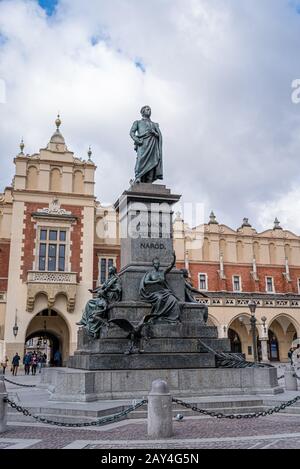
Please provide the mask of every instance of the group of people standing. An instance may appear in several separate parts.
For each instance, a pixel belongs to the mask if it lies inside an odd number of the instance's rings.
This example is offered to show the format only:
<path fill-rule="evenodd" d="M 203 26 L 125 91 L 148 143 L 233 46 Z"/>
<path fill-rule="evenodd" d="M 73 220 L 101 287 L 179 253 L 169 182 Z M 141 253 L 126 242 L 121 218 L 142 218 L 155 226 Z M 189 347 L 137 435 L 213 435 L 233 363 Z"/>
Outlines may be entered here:
<path fill-rule="evenodd" d="M 33 351 L 35 352 L 26 352 L 23 358 L 23 363 L 24 367 L 25 375 L 29 375 L 31 370 L 31 375 L 35 375 L 38 368 L 39 373 L 41 373 L 41 369 L 46 365 L 47 361 L 47 355 L 40 352 Z M 11 364 L 11 371 L 13 376 L 17 376 L 18 371 L 21 359 L 20 354 L 16 353 L 13 358 Z M 9 360 L 7 356 L 1 361 L 2 373 L 5 374 L 7 366 L 8 366 Z"/>
<path fill-rule="evenodd" d="M 39 374 L 40 372 L 41 374 L 41 369 L 46 365 L 47 361 L 47 354 L 37 353 L 34 351 L 33 353 L 29 352 L 28 352 L 24 355 L 23 362 L 25 373 L 25 375 L 29 375 L 31 369 L 31 375 L 35 375 L 38 367 Z"/>

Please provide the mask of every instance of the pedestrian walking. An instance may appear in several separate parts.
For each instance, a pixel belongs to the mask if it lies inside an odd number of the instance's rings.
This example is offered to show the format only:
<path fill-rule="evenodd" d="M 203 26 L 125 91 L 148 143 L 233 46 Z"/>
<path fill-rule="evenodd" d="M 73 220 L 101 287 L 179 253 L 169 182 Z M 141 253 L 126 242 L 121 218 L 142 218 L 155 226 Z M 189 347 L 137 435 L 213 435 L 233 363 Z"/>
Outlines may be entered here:
<path fill-rule="evenodd" d="M 30 353 L 28 352 L 24 355 L 23 361 L 25 373 L 25 375 L 29 375 L 30 371 L 31 359 L 32 358 Z"/>
<path fill-rule="evenodd" d="M 61 366 L 62 358 L 61 354 L 59 350 L 57 350 L 54 355 L 54 363 L 55 367 L 59 367 Z"/>
<path fill-rule="evenodd" d="M 35 353 L 32 355 L 31 364 L 31 369 L 32 375 L 36 375 L 37 363 L 38 363 L 37 356 Z"/>
<path fill-rule="evenodd" d="M 292 359 L 293 355 L 294 349 L 295 348 L 291 347 L 288 352 L 288 357 L 292 366 L 293 363 Z"/>
<path fill-rule="evenodd" d="M 13 376 L 17 376 L 18 366 L 19 368 L 19 363 L 21 358 L 17 352 L 13 358 L 12 363 L 12 372 Z"/>
<path fill-rule="evenodd" d="M 292 355 L 292 365 L 300 365 L 300 344 L 298 344 Z"/>
<path fill-rule="evenodd" d="M 5 375 L 5 370 L 6 372 L 7 365 L 9 361 L 8 357 L 6 356 L 5 356 L 1 363 L 1 364 L 3 375 Z"/>

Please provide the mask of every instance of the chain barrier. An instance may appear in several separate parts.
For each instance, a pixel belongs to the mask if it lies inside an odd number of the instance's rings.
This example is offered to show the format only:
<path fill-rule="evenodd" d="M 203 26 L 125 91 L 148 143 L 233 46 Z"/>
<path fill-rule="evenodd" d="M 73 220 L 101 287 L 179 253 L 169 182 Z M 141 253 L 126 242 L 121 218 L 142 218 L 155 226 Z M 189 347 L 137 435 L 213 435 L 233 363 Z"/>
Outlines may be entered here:
<path fill-rule="evenodd" d="M 10 380 L 4 377 L 4 381 L 8 382 L 15 385 L 22 387 L 27 387 L 32 388 L 37 386 L 35 385 L 30 385 L 18 383 Z"/>
<path fill-rule="evenodd" d="M 76 423 L 70 423 L 58 422 L 51 420 L 47 418 L 34 415 L 27 409 L 19 405 L 12 401 L 8 398 L 4 398 L 4 402 L 8 403 L 12 408 L 26 416 L 34 418 L 35 420 L 41 423 L 55 426 L 66 427 L 74 427 L 72 428 L 87 427 L 100 426 L 116 422 L 127 417 L 128 414 L 134 411 L 148 402 L 147 400 L 143 400 L 139 402 L 116 414 L 102 418 L 92 422 Z"/>
<path fill-rule="evenodd" d="M 194 405 L 186 403 L 180 400 L 173 398 L 173 402 L 193 411 L 201 414 L 213 417 L 220 419 L 247 419 L 263 417 L 274 414 L 274 413 L 278 413 L 286 408 L 294 405 L 300 400 L 300 396 L 298 396 L 291 401 L 286 402 L 274 407 L 267 410 L 253 413 L 243 414 L 226 414 L 219 412 L 212 412 L 204 409 L 200 409 Z"/>
<path fill-rule="evenodd" d="M 282 376 L 276 378 L 279 380 L 283 379 L 285 376 L 286 375 L 282 375 Z"/>

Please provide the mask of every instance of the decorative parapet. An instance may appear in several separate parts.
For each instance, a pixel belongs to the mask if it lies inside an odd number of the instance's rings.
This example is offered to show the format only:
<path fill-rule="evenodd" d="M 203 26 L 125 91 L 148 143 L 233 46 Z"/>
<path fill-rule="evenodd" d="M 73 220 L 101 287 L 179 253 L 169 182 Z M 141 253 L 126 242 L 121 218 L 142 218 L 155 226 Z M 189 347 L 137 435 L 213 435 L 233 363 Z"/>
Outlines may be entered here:
<path fill-rule="evenodd" d="M 258 307 L 277 308 L 300 308 L 300 299 L 294 298 L 295 299 L 287 298 L 286 299 L 282 298 L 278 299 L 274 298 L 254 298 L 256 297 L 235 298 L 227 296 L 222 297 L 220 296 L 217 297 L 211 296 L 209 298 L 205 298 L 199 297 L 195 299 L 201 304 L 205 304 L 208 306 L 244 307 L 248 307 L 250 300 L 253 299 Z"/>
<path fill-rule="evenodd" d="M 43 294 L 47 296 L 48 304 L 48 308 L 50 309 L 54 307 L 56 299 L 58 295 L 64 295 L 67 300 L 67 309 L 71 314 L 74 310 L 75 306 L 77 283 L 77 274 L 72 272 L 51 272 L 29 271 L 27 279 L 27 312 L 33 312 L 35 301 L 37 294 Z"/>

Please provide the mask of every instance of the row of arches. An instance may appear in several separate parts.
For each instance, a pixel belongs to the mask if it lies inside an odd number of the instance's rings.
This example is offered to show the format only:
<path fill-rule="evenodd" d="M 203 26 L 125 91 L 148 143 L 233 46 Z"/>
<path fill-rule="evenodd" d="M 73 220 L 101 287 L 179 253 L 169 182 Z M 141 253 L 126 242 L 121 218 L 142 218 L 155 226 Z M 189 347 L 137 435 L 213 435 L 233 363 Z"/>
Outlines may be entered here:
<path fill-rule="evenodd" d="M 260 359 L 266 359 L 266 355 L 263 357 L 263 348 L 264 342 L 267 350 L 267 360 L 274 361 L 288 362 L 288 352 L 294 340 L 300 337 L 300 326 L 295 319 L 286 314 L 279 314 L 266 324 L 262 323 L 260 318 L 257 318 L 256 336 L 257 338 L 257 350 Z M 245 313 L 235 317 L 226 325 L 221 325 L 219 321 L 214 317 L 210 315 L 209 324 L 218 327 L 219 335 L 230 339 L 231 347 L 231 352 L 242 353 L 249 359 L 253 359 L 253 340 L 249 314 Z"/>
<path fill-rule="evenodd" d="M 239 239 L 236 243 L 236 261 L 241 263 L 249 260 L 245 258 L 244 249 L 244 243 Z M 275 243 L 271 242 L 268 246 L 269 262 L 271 264 L 277 264 L 277 256 L 276 247 Z M 209 238 L 205 237 L 203 244 L 203 261 L 210 261 L 210 243 Z M 221 254 L 222 252 L 224 262 L 229 261 L 227 249 L 227 243 L 225 238 L 221 238 L 219 242 L 219 250 Z M 255 241 L 252 246 L 253 252 L 253 257 L 259 264 L 261 260 L 260 248 L 261 249 L 259 242 Z M 287 242 L 284 246 L 284 253 L 286 260 L 287 258 L 290 263 L 291 259 L 291 246 Z"/>
<path fill-rule="evenodd" d="M 53 168 L 50 172 L 49 189 L 50 191 L 61 192 L 62 190 L 62 170 L 59 168 Z M 36 166 L 29 166 L 27 173 L 27 180 L 26 189 L 33 190 L 38 190 L 38 185 L 39 171 Z M 75 170 L 73 174 L 73 193 L 84 193 L 84 173 L 80 170 Z"/>

